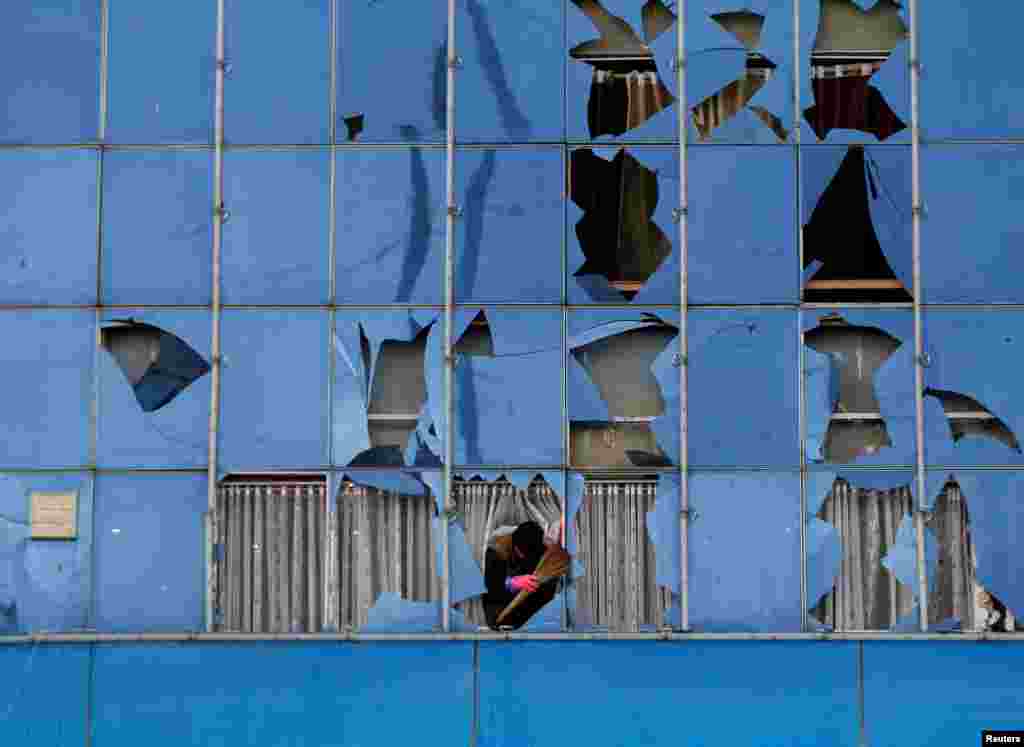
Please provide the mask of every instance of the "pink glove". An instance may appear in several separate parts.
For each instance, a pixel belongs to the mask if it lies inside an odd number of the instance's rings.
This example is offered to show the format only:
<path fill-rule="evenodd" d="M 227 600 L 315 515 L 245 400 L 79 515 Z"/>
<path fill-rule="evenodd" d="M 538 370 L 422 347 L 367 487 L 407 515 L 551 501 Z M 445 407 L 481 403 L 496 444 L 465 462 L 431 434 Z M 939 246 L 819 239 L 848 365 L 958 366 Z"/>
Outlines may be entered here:
<path fill-rule="evenodd" d="M 511 591 L 519 592 L 525 590 L 533 592 L 538 588 L 538 583 L 535 575 L 522 575 L 513 577 L 508 580 L 508 586 Z"/>

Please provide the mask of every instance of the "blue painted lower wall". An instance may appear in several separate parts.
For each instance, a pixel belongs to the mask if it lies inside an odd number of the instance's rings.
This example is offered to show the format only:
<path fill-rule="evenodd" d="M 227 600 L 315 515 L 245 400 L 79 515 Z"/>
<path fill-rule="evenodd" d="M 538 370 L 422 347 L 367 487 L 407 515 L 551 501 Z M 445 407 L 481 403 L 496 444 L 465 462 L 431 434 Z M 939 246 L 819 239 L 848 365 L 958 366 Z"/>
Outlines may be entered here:
<path fill-rule="evenodd" d="M 1024 729 L 1024 647 L 1013 643 L 909 641 L 888 642 L 706 641 L 662 642 L 513 642 L 363 643 L 336 642 L 24 644 L 0 646 L 0 745 L 15 747 L 252 745 L 256 747 L 430 745 L 491 747 L 701 745 L 850 745 L 864 745 L 979 745 L 981 729 Z"/>

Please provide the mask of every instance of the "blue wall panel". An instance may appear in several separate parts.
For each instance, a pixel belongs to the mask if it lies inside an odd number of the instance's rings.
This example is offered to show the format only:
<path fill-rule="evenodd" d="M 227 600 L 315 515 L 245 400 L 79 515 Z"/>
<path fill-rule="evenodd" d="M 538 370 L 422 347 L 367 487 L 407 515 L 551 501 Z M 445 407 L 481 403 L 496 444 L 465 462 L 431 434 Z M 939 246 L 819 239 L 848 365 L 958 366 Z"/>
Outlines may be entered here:
<path fill-rule="evenodd" d="M 0 743 L 6 747 L 75 747 L 85 745 L 90 647 L 82 645 L 44 645 L 0 646 L 0 732 Z"/>
<path fill-rule="evenodd" d="M 819 745 L 855 745 L 857 740 L 856 644 L 835 642 L 826 646 L 774 641 L 689 642 L 681 644 L 655 644 L 643 642 L 514 643 L 480 644 L 480 747 L 545 745 L 563 741 L 590 747 L 609 746 L 756 744 Z"/>

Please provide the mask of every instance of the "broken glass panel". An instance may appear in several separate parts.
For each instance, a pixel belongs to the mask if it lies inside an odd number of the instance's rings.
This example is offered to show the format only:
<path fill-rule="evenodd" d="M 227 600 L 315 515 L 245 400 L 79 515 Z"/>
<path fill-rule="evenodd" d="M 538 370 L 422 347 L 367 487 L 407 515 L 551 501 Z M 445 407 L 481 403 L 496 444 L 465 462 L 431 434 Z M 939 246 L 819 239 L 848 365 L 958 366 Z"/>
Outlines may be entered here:
<path fill-rule="evenodd" d="M 319 469 L 328 462 L 328 412 L 324 406 L 328 393 L 328 359 L 330 335 L 327 311 L 258 311 L 233 309 L 224 311 L 222 318 L 222 348 L 224 360 L 221 384 L 220 459 L 223 470 Z"/>
<path fill-rule="evenodd" d="M 212 153 L 202 151 L 166 150 L 162 151 L 113 151 L 105 154 L 103 192 L 102 300 L 104 304 L 210 304 L 212 225 Z"/>
<path fill-rule="evenodd" d="M 105 632 L 162 632 L 203 630 L 205 577 L 204 570 L 204 517 L 208 504 L 206 476 L 194 474 L 101 474 L 96 479 L 94 559 L 95 629 Z"/>
<path fill-rule="evenodd" d="M 63 468 L 78 467 L 89 463 L 90 411 L 93 398 L 93 363 L 96 347 L 95 314 L 90 310 L 53 310 L 47 311 L 5 310 L 0 315 L 0 335 L 6 341 L 0 359 L 6 385 L 0 408 L 4 414 L 0 439 L 4 444 L 0 464 L 14 468 Z"/>
<path fill-rule="evenodd" d="M 655 543 L 655 539 L 666 527 L 659 524 L 665 511 L 658 511 L 658 500 L 669 503 L 674 495 L 678 507 L 678 480 L 669 475 L 645 474 L 611 476 L 575 474 L 569 478 L 583 484 L 577 504 L 570 504 L 566 524 L 570 551 L 579 559 L 573 570 L 570 594 L 574 630 L 609 630 L 623 632 L 658 629 L 664 625 L 666 612 L 671 604 L 671 577 L 662 556 L 669 557 Z M 677 509 L 672 519 L 665 523 L 678 527 Z"/>
<path fill-rule="evenodd" d="M 908 65 L 909 29 L 906 8 L 893 0 L 875 0 L 871 4 L 857 0 L 800 0 L 801 30 L 801 50 L 809 50 L 809 59 L 801 60 L 801 65 L 809 65 L 808 74 L 801 74 L 802 87 L 801 100 L 805 105 L 801 118 L 805 141 L 858 142 L 890 139 L 909 140 L 910 106 Z"/>
<path fill-rule="evenodd" d="M 716 474 L 697 472 L 690 476 L 689 573 L 689 622 L 694 630 L 712 632 L 796 632 L 800 630 L 800 477 L 795 473 Z M 750 548 L 745 554 L 736 552 L 739 547 Z"/>
<path fill-rule="evenodd" d="M 96 236 L 97 166 L 95 153 L 83 150 L 5 150 L 0 157 L 0 304 L 92 304 L 96 302 L 97 266 Z"/>
<path fill-rule="evenodd" d="M 447 29 L 446 24 L 446 5 L 438 3 L 403 3 L 392 0 L 358 0 L 339 4 L 337 16 L 337 125 L 339 137 L 345 132 L 344 119 L 358 113 L 365 116 L 361 141 L 388 142 L 444 141 L 446 128 Z"/>
<path fill-rule="evenodd" d="M 679 291 L 678 255 L 674 250 L 676 226 L 673 220 L 673 207 L 678 205 L 678 164 L 674 149 L 638 149 L 634 151 L 581 148 L 570 152 L 568 168 L 568 221 L 571 226 L 568 239 L 568 296 L 570 303 L 677 303 Z"/>
<path fill-rule="evenodd" d="M 557 140 L 563 137 L 563 82 L 561 72 L 563 58 L 560 51 L 564 38 L 563 11 L 559 3 L 527 4 L 508 3 L 495 0 L 467 0 L 458 4 L 455 24 L 458 50 L 464 62 L 458 73 L 456 124 L 460 142 L 488 142 L 546 140 Z"/>
<path fill-rule="evenodd" d="M 101 318 L 101 353 L 98 358 L 99 400 L 97 443 L 97 461 L 102 468 L 192 468 L 205 466 L 207 460 L 210 383 L 210 313 L 204 310 L 162 311 L 135 309 L 107 311 Z"/>
<path fill-rule="evenodd" d="M 18 63 L 5 65 L 0 75 L 0 96 L 5 102 L 5 115 L 0 126 L 0 142 L 75 143 L 96 140 L 99 119 L 100 4 L 83 0 L 39 0 L 31 3 L 14 3 L 5 8 L 5 21 L 0 31 L 0 48 L 5 48 L 7 59 Z"/>
<path fill-rule="evenodd" d="M 567 364 L 567 387 L 571 465 L 592 467 L 646 467 L 671 466 L 673 457 L 678 457 L 678 406 L 670 406 L 670 401 L 678 397 L 678 369 L 676 365 L 674 342 L 678 335 L 678 315 L 674 312 L 608 311 L 570 312 Z"/>
<path fill-rule="evenodd" d="M 562 577 L 570 573 L 569 558 L 565 552 L 562 528 L 564 477 L 562 472 L 492 472 L 464 472 L 456 475 L 453 491 L 458 515 L 457 523 L 469 553 L 453 565 L 452 577 L 477 594 L 459 594 L 463 601 L 458 606 L 468 622 L 483 629 L 504 627 L 534 629 L 551 621 L 555 630 L 561 630 L 561 614 L 550 615 L 547 607 L 556 607 L 562 593 Z M 522 575 L 538 575 L 548 579 L 534 592 L 527 592 L 515 606 L 505 612 L 520 594 L 512 580 Z M 517 540 L 524 557 L 520 558 L 515 549 Z M 454 557 L 450 542 L 449 557 Z"/>
<path fill-rule="evenodd" d="M 813 303 L 903 303 L 912 301 L 912 234 L 911 153 L 909 147 L 866 147 L 856 145 L 847 147 L 818 146 L 803 150 L 804 219 L 803 234 L 804 300 Z"/>
<path fill-rule="evenodd" d="M 913 360 L 913 320 L 910 311 L 864 311 L 844 308 L 840 313 L 823 311 L 804 315 L 803 350 L 804 357 L 806 432 L 805 446 L 807 459 L 814 463 L 902 466 L 915 462 L 915 408 Z"/>
<path fill-rule="evenodd" d="M 92 548 L 93 480 L 89 473 L 66 472 L 0 475 L 0 634 L 36 632 L 67 632 L 86 628 L 90 623 L 92 592 Z M 43 541 L 31 539 L 30 495 L 33 491 L 75 493 L 76 507 L 76 541 Z"/>
<path fill-rule="evenodd" d="M 779 219 L 780 215 L 791 214 L 796 198 L 795 155 L 787 148 L 765 148 L 755 153 L 749 148 L 717 147 L 694 147 L 689 149 L 688 200 L 688 293 L 690 303 L 794 303 L 797 297 L 797 240 L 791 223 Z M 678 183 L 665 174 L 663 200 L 678 201 Z M 762 185 L 753 196 L 751 184 Z"/>
<path fill-rule="evenodd" d="M 455 423 L 454 459 L 457 465 L 559 465 L 563 463 L 561 404 L 561 315 L 558 311 L 495 309 L 460 310 L 455 342 L 456 364 L 454 369 Z"/>
<path fill-rule="evenodd" d="M 1024 7 L 1015 3 L 1002 4 L 977 13 L 977 7 L 956 3 L 945 3 L 919 13 L 918 30 L 922 65 L 921 88 L 921 120 L 924 140 L 937 140 L 945 138 L 990 138 L 1014 136 L 1024 128 L 1024 107 L 1015 92 L 1024 84 L 1024 72 L 1011 62 L 1019 44 L 1019 29 L 1024 19 Z"/>
<path fill-rule="evenodd" d="M 927 247 L 927 259 L 923 264 L 922 286 L 925 301 L 931 303 L 1021 303 L 1024 299 L 1024 290 L 1018 278 L 1023 265 L 1019 249 L 1024 241 L 1024 225 L 1018 212 L 1007 208 L 1007 202 L 1021 199 L 1024 180 L 1024 147 L 1010 144 L 956 145 L 928 145 L 921 149 L 921 174 L 928 219 L 921 222 L 922 244 Z"/>
<path fill-rule="evenodd" d="M 460 150 L 457 154 L 455 176 L 463 214 L 456 224 L 456 300 L 486 302 L 559 302 L 561 295 L 561 255 L 563 214 L 561 150 L 552 148 L 532 150 Z"/>
<path fill-rule="evenodd" d="M 831 631 L 890 630 L 909 622 L 916 625 L 917 576 L 913 516 L 916 504 L 913 492 L 913 473 L 909 471 L 866 471 L 850 470 L 842 473 L 815 471 L 809 472 L 807 481 L 808 561 L 808 614 L 812 627 Z M 838 543 L 840 561 L 836 564 L 835 549 Z M 811 540 L 824 537 L 820 544 Z"/>
<path fill-rule="evenodd" d="M 330 194 L 330 154 L 325 150 L 259 151 L 228 151 L 224 157 L 224 202 L 231 214 L 223 230 L 222 268 L 223 302 L 230 304 L 323 304 L 329 301 L 329 272 L 330 258 L 328 233 Z"/>
<path fill-rule="evenodd" d="M 1024 532 L 1024 513 L 1020 509 L 1024 486 L 1021 473 L 1005 471 L 963 471 L 933 470 L 928 473 L 928 497 L 930 508 L 927 525 L 937 540 L 938 556 L 931 568 L 932 581 L 929 591 L 929 621 L 932 625 L 951 620 L 963 631 L 1024 632 L 1024 572 L 1016 558 L 1016 549 Z"/>
<path fill-rule="evenodd" d="M 688 319 L 688 386 L 690 463 L 699 467 L 742 466 L 793 467 L 799 465 L 799 452 L 794 446 L 798 441 L 798 387 L 795 363 L 798 359 L 797 318 L 795 312 L 778 310 L 753 313 L 748 311 L 691 310 Z"/>
<path fill-rule="evenodd" d="M 382 150 L 346 149 L 337 151 L 336 209 L 337 213 L 336 265 L 336 302 L 340 304 L 367 303 L 443 303 L 443 262 L 446 221 L 445 162 L 443 150 L 412 148 Z M 382 1 L 374 7 L 392 7 Z"/>
<path fill-rule="evenodd" d="M 1024 435 L 1024 387 L 1015 373 L 1024 341 L 1017 338 L 1024 315 L 1016 311 L 954 311 L 933 310 L 925 313 L 924 338 L 928 364 L 924 370 L 925 442 L 927 463 L 934 465 L 1021 465 L 1024 461 L 1019 440 Z"/>
<path fill-rule="evenodd" d="M 226 138 L 233 143 L 294 144 L 323 144 L 329 142 L 329 98 L 325 93 L 330 87 L 330 0 L 307 0 L 284 7 L 273 4 L 257 4 L 236 0 L 225 0 L 226 57 L 231 63 L 229 83 L 230 92 L 226 97 Z M 286 97 L 287 106 L 280 105 Z"/>
<path fill-rule="evenodd" d="M 199 0 L 186 0 L 175 5 L 123 3 L 110 3 L 109 18 L 110 49 L 108 95 L 108 138 L 111 142 L 149 144 L 174 142 L 211 143 L 213 139 L 215 72 L 216 6 Z"/>
<path fill-rule="evenodd" d="M 441 627 L 440 582 L 434 538 L 435 499 L 421 482 L 417 488 L 414 481 L 403 486 L 378 483 L 376 478 L 383 473 L 352 471 L 339 475 L 335 498 L 338 566 L 337 570 L 339 622 L 343 629 L 385 625 L 392 630 Z"/>
<path fill-rule="evenodd" d="M 769 144 L 789 141 L 792 124 L 792 8 L 790 0 L 760 0 L 745 6 L 724 7 L 722 12 L 712 12 L 704 3 L 687 6 L 686 34 L 688 115 L 692 136 L 698 141 L 737 141 Z"/>
<path fill-rule="evenodd" d="M 676 101 L 664 79 L 673 76 L 674 46 L 654 46 L 655 39 L 672 37 L 669 28 L 674 28 L 674 21 L 667 17 L 673 12 L 659 0 L 650 0 L 645 6 L 624 0 L 573 0 L 566 13 L 568 43 L 567 94 L 568 133 L 571 139 L 595 140 L 604 135 L 620 136 L 628 132 L 630 139 L 672 138 L 676 128 L 675 116 L 667 112 Z"/>

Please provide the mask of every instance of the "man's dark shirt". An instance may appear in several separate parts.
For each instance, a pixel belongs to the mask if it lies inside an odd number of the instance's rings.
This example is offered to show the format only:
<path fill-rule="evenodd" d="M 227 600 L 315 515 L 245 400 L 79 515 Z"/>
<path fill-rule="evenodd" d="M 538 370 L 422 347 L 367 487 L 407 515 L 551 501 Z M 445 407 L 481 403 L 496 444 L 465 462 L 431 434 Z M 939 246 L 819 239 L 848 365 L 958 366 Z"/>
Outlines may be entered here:
<path fill-rule="evenodd" d="M 519 594 L 515 591 L 509 592 L 505 586 L 506 578 L 533 573 L 540 561 L 542 554 L 520 560 L 516 559 L 505 561 L 491 548 L 487 548 L 485 566 L 486 570 L 485 579 L 487 590 L 483 598 L 486 619 L 489 627 L 498 629 L 497 618 L 507 605 Z M 521 603 L 502 621 L 501 626 L 520 627 L 525 623 L 542 607 L 554 598 L 558 585 L 557 581 L 550 581 L 531 594 Z"/>

